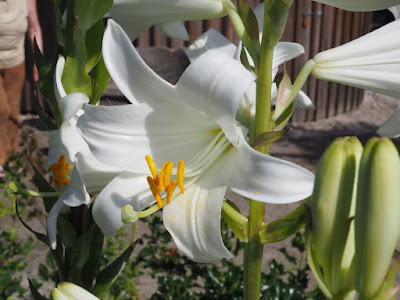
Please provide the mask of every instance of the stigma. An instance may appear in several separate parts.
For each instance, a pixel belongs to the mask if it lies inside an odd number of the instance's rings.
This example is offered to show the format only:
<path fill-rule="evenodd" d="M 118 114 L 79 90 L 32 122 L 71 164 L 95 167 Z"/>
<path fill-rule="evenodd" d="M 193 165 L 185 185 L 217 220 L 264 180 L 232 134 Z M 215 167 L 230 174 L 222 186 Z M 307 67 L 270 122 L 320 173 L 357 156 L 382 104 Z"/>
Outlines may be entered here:
<path fill-rule="evenodd" d="M 68 186 L 70 184 L 70 180 L 66 178 L 68 174 L 69 166 L 68 162 L 64 159 L 66 159 L 65 155 L 61 155 L 58 161 L 58 162 L 53 163 L 48 169 L 49 172 L 53 172 L 53 176 L 52 180 L 56 182 L 57 183 L 57 187 L 61 189 L 62 185 Z"/>
<path fill-rule="evenodd" d="M 178 180 L 172 179 L 174 180 L 170 181 L 173 169 L 173 162 L 167 161 L 160 170 L 160 174 L 158 174 L 156 166 L 152 158 L 147 154 L 145 158 L 148 165 L 152 176 L 148 176 L 147 179 L 150 189 L 160 209 L 164 206 L 164 202 L 161 196 L 161 192 L 166 192 L 165 200 L 168 205 L 172 198 L 174 190 L 178 186 L 182 195 L 184 192 L 184 186 L 183 182 L 184 176 L 184 161 L 179 161 L 176 175 Z"/>

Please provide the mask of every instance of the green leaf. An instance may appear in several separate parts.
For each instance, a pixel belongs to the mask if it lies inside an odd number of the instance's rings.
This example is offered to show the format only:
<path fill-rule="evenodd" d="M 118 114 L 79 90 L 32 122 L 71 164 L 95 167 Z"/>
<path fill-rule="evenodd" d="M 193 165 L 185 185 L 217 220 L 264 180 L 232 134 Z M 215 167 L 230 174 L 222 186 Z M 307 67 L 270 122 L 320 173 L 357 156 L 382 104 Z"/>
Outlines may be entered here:
<path fill-rule="evenodd" d="M 84 287 L 88 290 L 91 290 L 94 279 L 98 273 L 102 256 L 102 251 L 103 247 L 104 237 L 99 227 L 95 223 L 93 230 L 89 259 L 83 270 L 82 282 Z"/>
<path fill-rule="evenodd" d="M 34 182 L 36 186 L 39 190 L 41 192 L 55 192 L 55 190 L 47 181 L 41 174 L 34 165 L 32 165 L 34 172 Z M 54 205 L 58 199 L 57 197 L 42 197 L 45 209 L 46 212 L 49 213 L 51 209 Z"/>
<path fill-rule="evenodd" d="M 274 123 L 273 128 L 274 131 L 278 131 L 283 130 L 283 129 L 287 124 L 289 121 L 294 111 L 294 102 L 292 101 L 286 109 L 279 117 Z"/>
<path fill-rule="evenodd" d="M 286 128 L 281 131 L 279 131 L 265 132 L 257 136 L 251 145 L 254 149 L 255 148 L 262 146 L 265 146 L 278 140 L 282 137 L 288 133 L 289 129 L 290 128 Z"/>
<path fill-rule="evenodd" d="M 241 19 L 250 37 L 254 40 L 258 42 L 259 40 L 259 29 L 257 19 L 253 11 L 249 6 L 244 0 L 238 0 L 238 12 Z"/>
<path fill-rule="evenodd" d="M 34 300 L 48 300 L 40 294 L 30 279 L 28 277 L 28 280 L 32 296 Z"/>
<path fill-rule="evenodd" d="M 60 239 L 63 244 L 67 247 L 71 248 L 76 244 L 77 236 L 76 232 L 72 224 L 66 220 L 64 216 L 60 214 L 57 220 L 57 232 Z"/>
<path fill-rule="evenodd" d="M 78 25 L 81 31 L 86 31 L 90 29 L 95 23 L 102 19 L 105 14 L 110 10 L 113 4 L 113 0 L 74 0 L 74 14 L 77 19 Z"/>
<path fill-rule="evenodd" d="M 297 232 L 306 225 L 306 212 L 307 214 L 304 204 L 301 204 L 293 211 L 287 215 L 280 219 L 270 223 L 265 224 L 262 229 L 259 233 L 261 243 L 264 244 L 277 242 L 285 239 L 289 237 Z"/>
<path fill-rule="evenodd" d="M 269 16 L 269 21 L 270 25 L 269 28 L 270 32 L 264 32 L 264 36 L 268 39 L 268 45 L 274 46 L 278 43 L 282 36 L 286 23 L 290 11 L 290 7 L 293 1 L 294 0 L 271 0 L 268 12 Z"/>
<path fill-rule="evenodd" d="M 392 265 L 388 271 L 388 272 L 378 294 L 383 294 L 387 291 L 391 289 L 395 286 L 396 282 L 396 278 L 397 272 L 399 268 L 400 263 L 400 259 L 398 258 Z"/>
<path fill-rule="evenodd" d="M 59 45 L 64 46 L 66 45 L 66 41 L 65 33 L 62 28 L 62 15 L 60 9 L 60 0 L 53 0 L 55 8 L 55 17 L 57 40 Z"/>
<path fill-rule="evenodd" d="M 82 35 L 77 26 L 73 26 L 73 46 L 69 49 L 64 70 L 62 77 L 62 83 L 67 94 L 70 94 L 76 92 L 80 92 L 86 94 L 89 98 L 91 94 L 91 87 L 92 85 L 90 76 L 86 73 L 85 69 L 86 57 L 87 54 L 84 39 Z"/>
<path fill-rule="evenodd" d="M 129 247 L 116 259 L 108 266 L 99 273 L 96 279 L 96 284 L 92 292 L 95 295 L 99 297 L 109 288 L 116 279 L 120 273 L 123 269 L 126 263 L 137 244 L 137 241 Z"/>
<path fill-rule="evenodd" d="M 41 122 L 49 131 L 58 129 L 57 125 L 55 125 L 42 107 L 38 100 L 36 96 L 34 97 L 33 98 L 33 102 L 35 109 L 38 114 L 39 118 Z"/>
<path fill-rule="evenodd" d="M 94 70 L 95 74 L 93 75 L 94 81 L 93 90 L 90 99 L 89 103 L 95 105 L 99 100 L 108 86 L 110 78 L 110 76 L 108 72 L 104 63 L 103 57 L 101 56 Z"/>
<path fill-rule="evenodd" d="M 104 32 L 104 28 L 102 20 L 100 20 L 92 26 L 86 34 L 86 42 L 87 56 L 85 66 L 85 70 L 88 74 L 94 67 L 99 60 L 102 52 L 102 40 Z"/>

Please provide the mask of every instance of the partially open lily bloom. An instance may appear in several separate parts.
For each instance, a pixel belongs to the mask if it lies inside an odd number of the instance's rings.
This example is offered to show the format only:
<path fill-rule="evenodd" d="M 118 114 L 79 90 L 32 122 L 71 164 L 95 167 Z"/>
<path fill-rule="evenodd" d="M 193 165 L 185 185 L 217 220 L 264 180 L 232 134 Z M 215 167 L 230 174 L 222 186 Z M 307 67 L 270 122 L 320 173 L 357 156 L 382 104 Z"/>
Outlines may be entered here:
<path fill-rule="evenodd" d="M 346 44 L 320 53 L 314 57 L 315 67 L 312 72 L 316 78 L 340 83 L 372 91 L 400 99 L 400 40 L 398 37 L 400 30 L 400 20 L 396 20 L 376 30 Z"/>
<path fill-rule="evenodd" d="M 222 241 L 220 230 L 221 207 L 227 188 L 251 199 L 271 203 L 288 203 L 304 199 L 311 194 L 314 177 L 312 173 L 292 163 L 263 154 L 251 148 L 246 141 L 247 129 L 237 122 L 235 118 L 239 104 L 247 88 L 252 84 L 254 77 L 237 61 L 219 51 L 209 51 L 194 61 L 185 71 L 176 85 L 166 82 L 151 70 L 141 58 L 120 26 L 110 20 L 103 39 L 103 54 L 107 68 L 114 81 L 132 104 L 124 106 L 84 106 L 85 114 L 78 119 L 78 125 L 94 156 L 105 164 L 125 170 L 106 186 L 93 203 L 93 214 L 95 220 L 105 235 L 111 235 L 122 226 L 121 210 L 132 202 L 155 203 L 147 178 L 151 175 L 153 179 L 162 170 L 152 171 L 145 156 L 150 155 L 157 167 L 172 161 L 178 168 L 168 171 L 179 180 L 179 161 L 184 161 L 183 191 L 175 189 L 169 203 L 163 203 L 163 222 L 173 237 L 179 249 L 191 259 L 200 262 L 215 262 L 231 256 Z"/>
<path fill-rule="evenodd" d="M 111 17 L 122 26 L 127 33 L 131 40 L 136 39 L 140 33 L 154 25 L 158 25 L 163 33 L 170 37 L 187 40 L 188 36 L 184 25 L 180 21 L 198 20 L 216 18 L 226 15 L 223 2 L 227 0 L 182 0 L 178 1 L 174 0 L 114 0 L 114 4 L 110 12 Z"/>
<path fill-rule="evenodd" d="M 62 282 L 57 285 L 57 288 L 54 288 L 51 293 L 52 299 L 53 300 L 99 300 L 99 298 L 98 298 L 78 285 L 68 282 Z"/>
<path fill-rule="evenodd" d="M 318 2 L 339 8 L 350 11 L 375 11 L 384 9 L 400 4 L 400 0 L 313 0 Z"/>

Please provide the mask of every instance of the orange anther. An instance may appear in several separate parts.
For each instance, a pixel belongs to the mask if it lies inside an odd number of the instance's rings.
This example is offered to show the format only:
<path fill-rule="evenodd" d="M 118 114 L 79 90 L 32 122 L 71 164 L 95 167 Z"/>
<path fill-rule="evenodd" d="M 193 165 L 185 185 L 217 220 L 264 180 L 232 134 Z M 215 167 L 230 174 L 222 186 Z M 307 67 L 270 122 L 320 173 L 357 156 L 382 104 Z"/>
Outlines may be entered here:
<path fill-rule="evenodd" d="M 184 177 L 184 161 L 179 161 L 177 173 L 177 176 L 178 184 L 182 195 L 184 192 L 184 187 L 183 183 Z"/>
<path fill-rule="evenodd" d="M 53 172 L 53 176 L 52 180 L 56 182 L 58 187 L 59 188 L 61 188 L 63 184 L 64 185 L 68 186 L 70 184 L 70 180 L 66 179 L 67 174 L 68 172 L 69 166 L 68 161 L 67 163 L 65 159 L 66 159 L 65 155 L 61 155 L 58 161 L 58 162 L 53 163 L 48 169 L 49 172 Z"/>
<path fill-rule="evenodd" d="M 167 191 L 169 186 L 169 182 L 172 172 L 173 166 L 173 162 L 168 161 L 165 165 L 164 171 L 163 178 L 164 191 Z"/>
<path fill-rule="evenodd" d="M 174 191 L 177 184 L 177 181 L 176 180 L 172 180 L 168 187 L 167 192 L 166 201 L 168 205 L 170 203 L 173 192 Z"/>
<path fill-rule="evenodd" d="M 156 180 L 157 176 L 157 169 L 155 163 L 151 157 L 149 156 L 151 155 L 146 155 L 145 160 L 146 158 L 147 165 L 148 163 L 149 168 L 154 180 Z"/>
<path fill-rule="evenodd" d="M 147 179 L 150 189 L 151 190 L 154 197 L 158 204 L 159 208 L 162 208 L 164 204 L 163 203 L 160 193 L 159 189 L 155 183 L 154 179 L 152 177 L 148 176 Z"/>

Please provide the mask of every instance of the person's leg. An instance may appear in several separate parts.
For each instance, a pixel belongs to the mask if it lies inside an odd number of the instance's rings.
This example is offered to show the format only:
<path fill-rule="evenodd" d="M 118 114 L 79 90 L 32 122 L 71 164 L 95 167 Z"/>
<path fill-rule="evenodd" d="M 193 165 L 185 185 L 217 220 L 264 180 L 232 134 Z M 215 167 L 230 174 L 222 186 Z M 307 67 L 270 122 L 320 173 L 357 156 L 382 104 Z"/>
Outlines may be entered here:
<path fill-rule="evenodd" d="M 0 178 L 4 177 L 4 171 L 2 166 L 5 162 L 7 158 L 8 146 L 8 131 L 7 129 L 9 116 L 10 114 L 10 109 L 7 95 L 5 91 L 4 84 L 4 69 L 0 69 L 0 164 L 1 168 L 0 173 Z"/>
<path fill-rule="evenodd" d="M 25 63 L 21 63 L 21 64 L 15 67 L 7 69 L 6 70 L 3 78 L 5 90 L 8 100 L 9 107 L 10 111 L 9 116 L 7 123 L 8 131 L 8 156 L 15 154 L 19 141 L 21 129 L 20 112 L 22 89 L 24 84 L 25 78 Z"/>

